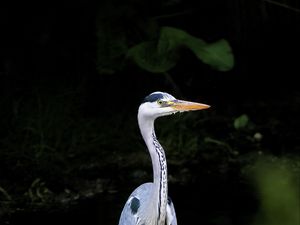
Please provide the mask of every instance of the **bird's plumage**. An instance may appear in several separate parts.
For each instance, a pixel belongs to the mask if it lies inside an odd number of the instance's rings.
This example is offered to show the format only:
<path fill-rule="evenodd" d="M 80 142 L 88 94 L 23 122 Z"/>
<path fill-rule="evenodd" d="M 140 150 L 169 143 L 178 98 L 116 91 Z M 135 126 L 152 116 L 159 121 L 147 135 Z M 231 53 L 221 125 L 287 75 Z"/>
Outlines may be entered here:
<path fill-rule="evenodd" d="M 177 225 L 177 220 L 174 206 L 171 200 L 168 196 L 167 167 L 167 163 L 164 150 L 158 141 L 155 134 L 154 127 L 154 122 L 157 117 L 164 116 L 179 112 L 204 109 L 209 107 L 208 105 L 197 103 L 178 100 L 170 94 L 163 92 L 154 92 L 144 98 L 144 100 L 138 109 L 138 122 L 141 133 L 148 149 L 151 157 L 153 169 L 153 182 L 143 184 L 136 188 L 129 197 L 124 207 L 119 221 L 119 225 Z"/>
<path fill-rule="evenodd" d="M 145 183 L 136 188 L 129 197 L 123 209 L 120 219 L 119 224 L 122 225 L 141 225 L 156 224 L 156 220 L 152 220 L 156 216 L 149 213 L 149 207 L 155 208 L 155 206 L 151 204 L 151 196 L 154 188 L 153 183 Z M 173 203 L 169 197 L 166 212 L 167 212 L 166 217 L 166 225 L 177 225 L 176 215 Z M 135 208 L 138 204 L 137 211 L 136 213 Z M 137 202 L 140 202 L 136 205 L 132 205 Z"/>
<path fill-rule="evenodd" d="M 174 100 L 175 98 L 171 95 L 167 93 L 161 92 L 154 92 L 145 97 L 142 103 L 149 102 L 154 102 L 156 101 L 165 99 L 166 100 Z"/>

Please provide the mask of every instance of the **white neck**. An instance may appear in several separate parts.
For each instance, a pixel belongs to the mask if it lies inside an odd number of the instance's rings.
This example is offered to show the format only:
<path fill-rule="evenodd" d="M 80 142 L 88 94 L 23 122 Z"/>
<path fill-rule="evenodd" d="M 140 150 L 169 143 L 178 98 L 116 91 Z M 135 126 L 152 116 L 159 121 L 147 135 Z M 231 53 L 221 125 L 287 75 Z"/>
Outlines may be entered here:
<path fill-rule="evenodd" d="M 153 168 L 153 179 L 154 187 L 152 199 L 154 199 L 155 205 L 159 205 L 158 212 L 158 224 L 164 224 L 166 215 L 167 198 L 168 194 L 167 179 L 167 164 L 165 154 L 163 149 L 156 138 L 154 128 L 154 119 L 148 117 L 144 117 L 138 113 L 138 121 L 140 130 L 145 142 L 147 146 L 151 157 Z"/>

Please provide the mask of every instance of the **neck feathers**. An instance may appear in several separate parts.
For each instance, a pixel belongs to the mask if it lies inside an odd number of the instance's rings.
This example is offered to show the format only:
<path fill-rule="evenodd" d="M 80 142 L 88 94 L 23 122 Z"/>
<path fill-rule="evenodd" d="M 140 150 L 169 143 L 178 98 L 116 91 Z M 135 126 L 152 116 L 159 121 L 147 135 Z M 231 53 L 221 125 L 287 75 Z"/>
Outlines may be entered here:
<path fill-rule="evenodd" d="M 139 116 L 138 120 L 141 133 L 144 139 L 149 151 L 151 157 L 153 168 L 153 176 L 154 176 L 153 180 L 154 186 L 153 193 L 153 197 L 152 199 L 156 201 L 158 216 L 157 215 L 158 220 L 158 224 L 160 225 L 165 223 L 168 191 L 167 178 L 167 164 L 164 150 L 158 141 L 155 134 L 154 127 L 154 120 L 150 119 L 140 118 Z"/>
<path fill-rule="evenodd" d="M 154 168 L 153 166 L 154 174 L 158 174 L 154 177 L 154 184 L 157 190 L 158 200 L 158 224 L 164 224 L 166 216 L 166 210 L 168 194 L 167 172 L 167 164 L 164 150 L 158 141 L 156 137 L 154 131 L 153 133 L 153 143 L 156 153 L 158 160 L 158 165 L 156 165 L 157 172 L 156 170 L 155 172 L 155 166 Z M 153 165 L 154 166 L 154 164 L 152 161 Z"/>

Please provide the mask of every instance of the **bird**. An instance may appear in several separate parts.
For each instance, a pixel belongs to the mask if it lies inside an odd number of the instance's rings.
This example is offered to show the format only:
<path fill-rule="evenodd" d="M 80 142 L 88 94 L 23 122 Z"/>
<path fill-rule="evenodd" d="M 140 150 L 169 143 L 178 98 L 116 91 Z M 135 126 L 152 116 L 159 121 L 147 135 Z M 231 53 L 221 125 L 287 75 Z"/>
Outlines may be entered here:
<path fill-rule="evenodd" d="M 138 110 L 138 123 L 140 131 L 151 157 L 153 172 L 153 182 L 144 183 L 135 189 L 131 194 L 126 202 L 121 214 L 119 221 L 119 225 L 177 225 L 177 220 L 174 205 L 171 199 L 168 195 L 167 164 L 165 153 L 156 136 L 154 128 L 154 122 L 158 117 L 165 116 L 180 112 L 208 109 L 210 106 L 205 104 L 181 100 L 179 100 L 166 92 L 156 91 L 145 97 Z"/>

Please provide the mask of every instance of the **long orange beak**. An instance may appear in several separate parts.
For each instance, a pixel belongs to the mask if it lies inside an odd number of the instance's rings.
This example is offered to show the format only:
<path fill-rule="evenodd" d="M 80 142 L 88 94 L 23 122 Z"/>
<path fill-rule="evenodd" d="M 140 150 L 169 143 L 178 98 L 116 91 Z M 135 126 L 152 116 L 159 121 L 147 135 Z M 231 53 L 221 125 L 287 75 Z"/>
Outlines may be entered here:
<path fill-rule="evenodd" d="M 190 111 L 201 110 L 205 109 L 210 108 L 210 106 L 205 104 L 193 102 L 180 100 L 176 100 L 171 102 L 173 103 L 169 106 L 178 111 Z"/>

